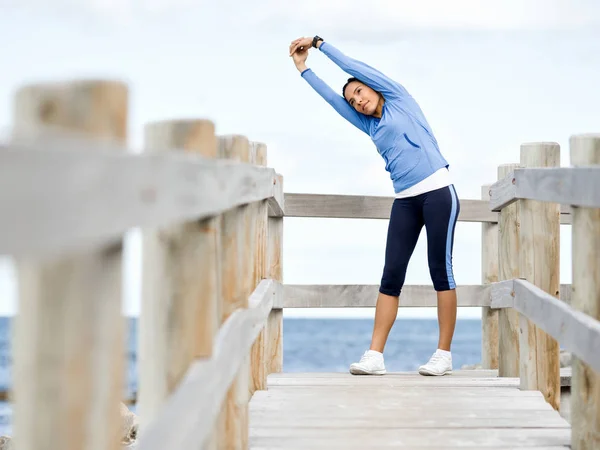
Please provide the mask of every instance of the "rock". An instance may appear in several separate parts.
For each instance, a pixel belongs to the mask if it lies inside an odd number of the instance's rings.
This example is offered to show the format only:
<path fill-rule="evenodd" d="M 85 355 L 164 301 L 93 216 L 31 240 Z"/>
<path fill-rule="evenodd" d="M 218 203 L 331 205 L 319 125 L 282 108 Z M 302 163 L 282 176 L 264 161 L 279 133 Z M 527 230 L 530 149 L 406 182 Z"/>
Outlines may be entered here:
<path fill-rule="evenodd" d="M 571 361 L 572 357 L 571 353 L 563 350 L 561 350 L 560 355 L 560 367 L 562 368 L 571 366 Z"/>
<path fill-rule="evenodd" d="M 14 448 L 12 441 L 12 439 L 8 436 L 0 436 L 0 450 L 13 450 Z"/>
<path fill-rule="evenodd" d="M 120 403 L 121 427 L 121 443 L 128 446 L 136 442 L 139 424 L 139 421 L 136 415 L 130 411 L 124 403 Z M 128 448 L 135 448 L 133 447 L 125 447 Z"/>

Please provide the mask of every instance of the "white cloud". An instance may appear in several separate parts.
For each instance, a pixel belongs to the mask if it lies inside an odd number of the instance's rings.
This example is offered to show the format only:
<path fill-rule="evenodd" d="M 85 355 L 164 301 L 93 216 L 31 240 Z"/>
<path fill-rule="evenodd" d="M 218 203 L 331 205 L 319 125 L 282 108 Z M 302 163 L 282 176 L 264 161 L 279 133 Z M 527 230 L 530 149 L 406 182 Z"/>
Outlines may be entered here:
<path fill-rule="evenodd" d="M 588 13 L 598 11 L 598 6 L 589 1 L 543 0 L 508 0 L 492 3 L 479 0 L 423 0 L 416 2 L 409 0 L 375 0 L 367 3 L 362 0 L 331 0 L 324 2 L 317 0 L 304 0 L 301 8 L 271 0 L 271 14 L 287 19 L 310 20 L 327 25 L 333 20 L 337 22 L 334 27 L 352 30 L 359 36 L 362 31 L 379 29 L 391 26 L 413 29 L 495 29 L 506 30 L 535 28 L 536 29 L 574 28 L 598 23 L 599 17 Z"/>
<path fill-rule="evenodd" d="M 46 0 L 3 0 L 0 6 L 58 13 L 86 13 L 102 18 L 127 23 L 152 16 L 159 17 L 166 13 L 180 13 L 184 15 L 197 15 L 200 23 L 208 24 L 218 16 L 225 26 L 235 23 L 287 30 L 305 27 L 307 34 L 316 29 L 358 39 L 375 35 L 382 37 L 418 30 L 516 30 L 565 29 L 572 30 L 597 26 L 600 22 L 600 5 L 592 0 L 507 0 L 492 3 L 482 0 L 421 0 L 417 2 L 410 0 L 328 0 L 305 0 L 300 4 L 270 0 L 258 0 L 251 2 L 239 2 L 235 0 L 222 0 L 218 3 L 205 0 L 54 0 L 51 5 Z M 254 28 L 257 33 L 261 28 Z"/>

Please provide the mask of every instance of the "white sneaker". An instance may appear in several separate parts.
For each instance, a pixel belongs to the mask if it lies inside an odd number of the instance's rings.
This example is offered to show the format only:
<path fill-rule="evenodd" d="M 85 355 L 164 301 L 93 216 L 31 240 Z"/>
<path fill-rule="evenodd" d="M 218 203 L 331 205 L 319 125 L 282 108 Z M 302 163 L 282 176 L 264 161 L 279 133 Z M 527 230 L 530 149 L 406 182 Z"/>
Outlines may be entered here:
<path fill-rule="evenodd" d="M 452 358 L 450 352 L 442 351 L 438 349 L 432 356 L 428 362 L 428 363 L 419 367 L 419 373 L 422 375 L 440 376 L 452 373 Z"/>
<path fill-rule="evenodd" d="M 383 355 L 382 353 L 372 350 L 367 350 L 363 355 L 358 363 L 351 364 L 350 369 L 350 373 L 356 375 L 384 375 L 386 372 Z"/>

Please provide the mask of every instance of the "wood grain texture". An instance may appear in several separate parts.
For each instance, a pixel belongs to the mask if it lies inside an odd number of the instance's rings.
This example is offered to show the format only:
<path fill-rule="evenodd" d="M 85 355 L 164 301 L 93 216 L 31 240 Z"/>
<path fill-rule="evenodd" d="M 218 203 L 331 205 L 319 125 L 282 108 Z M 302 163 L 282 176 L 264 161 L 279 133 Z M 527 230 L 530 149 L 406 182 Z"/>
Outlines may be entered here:
<path fill-rule="evenodd" d="M 285 193 L 285 216 L 290 217 L 341 218 L 366 219 L 389 219 L 394 197 L 368 196 L 315 194 Z M 497 222 L 497 214 L 489 211 L 489 202 L 480 200 L 460 199 L 461 209 L 458 220 L 469 222 Z"/>
<path fill-rule="evenodd" d="M 498 308 L 514 308 L 514 301 L 515 303 L 514 294 L 514 280 L 505 280 L 492 284 L 490 294 L 491 301 L 490 302 L 490 307 L 495 309 Z"/>
<path fill-rule="evenodd" d="M 578 356 L 582 361 L 600 373 L 600 354 L 598 350 L 600 346 L 600 321 L 582 312 L 577 310 L 525 280 L 515 280 L 514 285 L 515 294 L 514 301 L 514 308 L 525 316 L 539 328 L 559 342 L 563 348 Z"/>
<path fill-rule="evenodd" d="M 590 318 L 600 322 L 600 209 L 577 207 L 573 209 L 572 242 L 572 264 L 573 288 L 572 307 Z M 584 362 L 586 358 L 573 357 L 571 413 L 573 427 L 572 438 L 572 448 L 579 450 L 588 450 L 600 448 L 600 368 Z M 600 135 L 578 135 L 570 138 L 570 161 L 572 166 L 600 165 Z M 595 347 L 597 357 L 600 344 Z"/>
<path fill-rule="evenodd" d="M 357 307 L 375 307 L 379 289 L 379 285 L 284 285 L 283 303 L 276 306 L 287 308 L 316 308 L 321 307 L 334 308 Z M 436 293 L 432 286 L 424 285 L 405 285 L 400 296 L 400 307 L 437 307 Z M 458 307 L 474 306 L 490 306 L 490 286 L 473 285 L 457 286 Z"/>
<path fill-rule="evenodd" d="M 267 325 L 266 338 L 267 336 L 267 344 L 265 348 L 266 356 L 267 374 L 276 373 L 283 371 L 283 311 L 282 307 L 283 299 L 285 295 L 283 289 L 280 289 L 275 299 L 274 309 L 270 312 Z M 280 282 L 283 282 L 283 218 L 275 217 L 269 217 L 268 221 L 267 238 L 267 277 Z M 283 177 L 278 175 L 278 182 L 277 186 L 283 194 Z"/>
<path fill-rule="evenodd" d="M 519 277 L 524 279 L 555 297 L 559 297 L 560 229 L 560 208 L 558 204 L 531 200 L 520 200 L 519 205 L 520 218 Z M 536 389 L 541 391 L 547 400 L 555 409 L 559 410 L 560 398 L 560 349 L 557 341 L 551 336 L 528 320 L 521 313 L 519 317 L 520 337 L 520 373 L 522 389 Z M 521 166 L 526 168 L 535 167 L 557 167 L 560 163 L 560 146 L 555 143 L 533 143 L 521 145 Z"/>
<path fill-rule="evenodd" d="M 566 168 L 526 168 L 516 170 L 514 174 L 516 182 L 516 192 L 518 198 L 535 200 L 584 207 L 600 208 L 600 167 L 568 167 Z"/>
<path fill-rule="evenodd" d="M 499 311 L 492 309 L 485 305 L 482 309 L 482 331 L 481 364 L 484 369 L 498 369 L 498 351 L 499 345 L 498 338 L 498 317 Z M 482 285 L 498 282 L 498 224 L 490 222 L 483 222 L 481 226 L 482 228 L 482 252 L 481 256 L 482 278 Z M 489 201 L 489 197 L 490 185 L 482 186 L 482 200 Z"/>
<path fill-rule="evenodd" d="M 88 139 L 70 140 L 63 137 L 46 138 L 42 142 L 14 143 L 0 151 L 0 208 L 11 220 L 0 221 L 0 253 L 21 256 L 44 254 L 55 255 L 65 251 L 88 248 L 117 239 L 132 227 L 159 227 L 182 221 L 199 220 L 215 216 L 239 205 L 275 197 L 274 170 L 231 161 L 206 159 L 198 155 L 157 152 L 138 155 L 125 153 L 125 147 L 109 143 L 90 143 Z M 82 147 L 91 151 L 82 153 Z"/>
<path fill-rule="evenodd" d="M 580 311 L 524 280 L 508 280 L 492 285 L 492 307 L 507 308 L 513 308 L 559 342 L 564 349 L 571 352 L 591 366 L 600 371 L 600 356 L 597 351 L 600 345 L 600 321 Z"/>
<path fill-rule="evenodd" d="M 122 241 L 120 236 L 93 250 L 67 253 L 55 258 L 21 255 L 16 259 L 19 300 L 19 313 L 15 319 L 14 358 L 14 432 L 19 450 L 60 449 L 117 450 L 120 439 L 120 403 L 124 385 L 124 333 L 125 321 L 121 314 L 121 299 Z M 34 145 L 44 146 L 43 136 L 47 127 L 69 131 L 93 139 L 105 139 L 121 142 L 126 141 L 128 93 L 127 87 L 121 83 L 100 81 L 83 81 L 70 83 L 29 86 L 20 89 L 15 100 L 15 139 L 29 139 Z M 48 210 L 55 219 L 58 233 L 68 237 L 71 233 L 70 220 L 75 213 L 81 221 L 87 221 L 86 210 L 68 212 L 54 207 L 56 198 L 37 195 L 34 202 L 18 205 L 21 211 Z M 45 242 L 46 233 L 30 223 L 13 209 L 3 210 L 11 220 L 0 221 L 23 240 Z M 1 174 L 4 195 L 14 195 L 17 187 L 35 180 L 29 191 L 45 194 L 54 188 L 33 178 L 35 171 L 26 166 L 20 172 L 11 174 L 9 181 Z M 61 185 L 71 197 L 81 196 L 80 183 Z M 107 177 L 97 185 L 102 191 L 111 188 Z M 39 152 L 43 160 L 52 160 L 54 154 Z M 88 172 L 72 173 L 79 178 L 87 178 Z M 60 166 L 64 161 L 54 160 L 53 164 Z M 23 151 L 24 160 L 30 156 Z"/>
<path fill-rule="evenodd" d="M 499 249 L 498 260 L 499 274 L 498 281 L 511 280 L 519 277 L 519 252 L 520 206 L 517 202 L 503 208 L 499 215 L 498 231 L 499 235 L 498 247 Z M 499 376 L 514 377 L 519 376 L 519 340 L 518 313 L 511 309 L 504 309 L 498 312 L 499 328 Z M 498 179 L 503 180 L 519 166 L 515 164 L 505 164 L 498 167 Z"/>
<path fill-rule="evenodd" d="M 286 206 L 285 199 L 286 197 L 283 191 L 283 176 L 280 174 L 276 174 L 273 183 L 273 196 L 268 199 L 269 216 L 278 217 L 283 217 L 285 214 Z"/>
<path fill-rule="evenodd" d="M 489 209 L 493 212 L 498 212 L 512 204 L 518 200 L 514 171 L 503 171 L 504 175 L 494 184 L 490 188 L 490 194 Z"/>
<path fill-rule="evenodd" d="M 545 402 L 541 393 L 520 391 L 517 387 L 518 379 L 489 376 L 471 376 L 475 371 L 457 371 L 448 377 L 423 377 L 414 373 L 395 373 L 379 377 L 363 377 L 340 373 L 322 373 L 316 374 L 294 373 L 269 375 L 269 390 L 255 393 L 250 405 L 250 448 L 289 449 L 314 448 L 318 449 L 365 448 L 365 441 L 378 448 L 440 448 L 440 441 L 444 448 L 542 448 L 546 447 L 567 448 L 570 437 L 569 424 Z"/>
<path fill-rule="evenodd" d="M 253 269 L 253 283 L 256 287 L 262 279 L 268 278 L 267 257 L 268 208 L 267 201 L 262 201 L 256 205 L 256 222 L 254 242 L 255 242 L 255 248 Z M 256 390 L 263 390 L 267 388 L 267 379 L 268 371 L 266 358 L 268 341 L 267 334 L 268 330 L 268 326 L 264 327 L 259 334 L 251 350 L 251 365 L 249 385 L 249 395 L 252 396 Z M 252 145 L 252 161 L 255 165 L 267 166 L 267 146 L 263 143 L 254 142 Z"/>
<path fill-rule="evenodd" d="M 211 358 L 200 359 L 193 363 L 185 377 L 175 391 L 169 398 L 155 419 L 140 437 L 139 445 L 141 449 L 150 450 L 201 448 L 211 437 L 212 430 L 218 419 L 222 405 L 231 391 L 230 387 L 238 376 L 251 347 L 266 321 L 277 291 L 277 283 L 272 280 L 263 280 L 247 301 L 249 308 L 241 308 L 230 314 L 221 327 L 215 339 L 214 351 Z M 247 403 L 247 387 L 243 395 Z M 201 414 L 190 414 L 191 411 L 201 412 Z M 218 445 L 223 446 L 221 439 Z M 236 440 L 233 444 L 238 445 Z"/>
<path fill-rule="evenodd" d="M 222 279 L 222 321 L 225 322 L 236 310 L 248 308 L 248 296 L 253 276 L 250 265 L 253 261 L 251 252 L 252 248 L 251 205 L 246 204 L 225 212 L 222 216 Z M 231 384 L 222 407 L 222 412 L 224 423 L 223 432 L 218 439 L 218 448 L 224 450 L 239 450 L 247 448 L 248 436 L 248 389 L 250 373 L 249 352 L 243 356 L 237 375 Z M 249 163 L 251 158 L 250 143 L 246 137 L 239 135 L 228 135 L 219 138 L 219 153 L 221 158 L 243 163 Z"/>
<path fill-rule="evenodd" d="M 194 359 L 200 355 L 209 356 L 213 345 L 213 338 L 218 328 L 218 241 L 219 237 L 218 218 L 210 218 L 203 221 L 194 221 L 153 229 L 147 228 L 142 230 L 142 302 L 139 331 L 139 379 L 139 411 L 142 428 L 154 418 L 168 397 L 178 385 Z M 174 151 L 198 154 L 207 158 L 217 158 L 217 143 L 212 122 L 203 120 L 187 120 L 183 121 L 166 121 L 149 124 L 145 127 L 145 148 L 147 152 Z"/>

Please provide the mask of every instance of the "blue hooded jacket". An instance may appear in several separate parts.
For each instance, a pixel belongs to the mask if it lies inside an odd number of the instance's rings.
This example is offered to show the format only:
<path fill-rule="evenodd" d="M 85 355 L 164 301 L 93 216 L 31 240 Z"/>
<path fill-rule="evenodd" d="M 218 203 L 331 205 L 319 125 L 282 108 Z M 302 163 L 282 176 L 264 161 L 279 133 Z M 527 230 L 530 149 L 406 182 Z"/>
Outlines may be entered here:
<path fill-rule="evenodd" d="M 362 131 L 369 135 L 386 164 L 385 168 L 393 182 L 395 194 L 415 185 L 440 169 L 449 165 L 440 152 L 437 142 L 425 117 L 418 104 L 401 84 L 387 77 L 377 70 L 364 63 L 348 57 L 328 42 L 322 42 L 319 50 L 326 55 L 344 71 L 383 95 L 385 100 L 381 118 L 365 115 L 358 112 L 340 95 L 335 92 L 310 69 L 304 70 L 301 75 L 338 113 Z"/>

